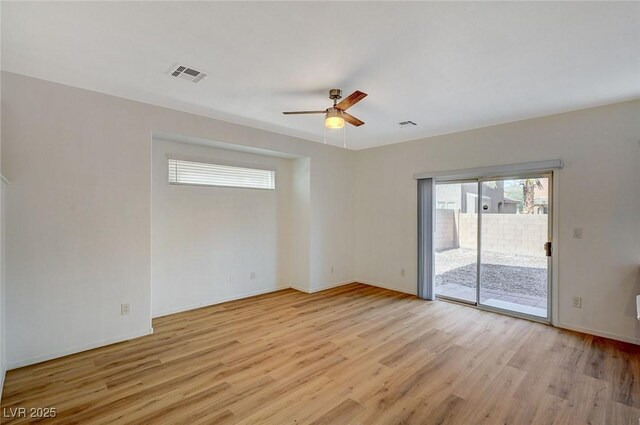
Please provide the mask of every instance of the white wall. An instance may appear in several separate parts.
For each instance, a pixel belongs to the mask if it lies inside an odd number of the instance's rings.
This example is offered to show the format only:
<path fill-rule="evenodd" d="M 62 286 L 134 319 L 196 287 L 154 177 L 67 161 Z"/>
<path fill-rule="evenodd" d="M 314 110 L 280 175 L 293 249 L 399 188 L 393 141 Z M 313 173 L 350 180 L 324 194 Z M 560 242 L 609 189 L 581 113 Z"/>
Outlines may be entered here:
<path fill-rule="evenodd" d="M 357 280 L 412 293 L 416 292 L 417 196 L 413 173 L 480 167 L 561 158 L 565 163 L 565 168 L 558 172 L 557 186 L 559 202 L 555 206 L 555 218 L 559 234 L 555 245 L 559 258 L 557 286 L 559 290 L 557 323 L 561 326 L 640 343 L 640 326 L 635 317 L 634 297 L 640 290 L 640 100 L 558 115 L 365 150 L 357 151 L 356 198 L 356 276 Z M 582 297 L 582 309 L 571 308 L 571 300 L 573 295 Z M 583 239 L 571 239 L 574 226 L 584 228 Z M 408 272 L 404 278 L 399 273 L 403 267 Z"/>
<path fill-rule="evenodd" d="M 1 138 L 2 132 L 1 128 L 2 120 L 2 110 L 0 101 L 0 178 L 3 181 L 0 181 L 0 400 L 2 397 L 2 393 L 6 369 L 6 363 L 5 324 L 5 266 L 4 251 L 5 253 L 4 240 L 4 219 L 5 215 L 4 210 L 4 196 L 6 184 L 2 175 L 1 159 L 2 145 Z M 2 2 L 0 2 L 0 18 L 2 13 Z M 0 48 L 0 65 L 2 62 Z M 0 80 L 0 94 L 1 92 L 1 78 Z M 0 37 L 0 46 L 1 44 L 1 35 Z"/>
<path fill-rule="evenodd" d="M 291 188 L 291 167 L 293 160 L 159 140 L 154 140 L 152 170 L 152 316 L 156 317 L 198 307 L 272 291 L 289 286 L 286 277 L 287 255 L 289 251 Z M 178 155 L 195 160 L 274 168 L 276 172 L 276 191 L 178 185 L 168 185 L 168 155 Z"/>
<path fill-rule="evenodd" d="M 291 243 L 289 255 L 285 261 L 289 263 L 287 272 L 289 273 L 287 280 L 291 286 L 302 291 L 311 292 L 310 247 L 310 216 L 311 212 L 310 185 L 310 162 L 308 158 L 301 158 L 293 160 L 291 172 L 291 208 L 290 215 L 291 223 L 289 229 L 291 233 L 290 238 Z M 352 269 L 346 273 L 353 273 Z M 354 261 L 355 256 L 351 256 Z"/>
<path fill-rule="evenodd" d="M 353 282 L 355 270 L 354 198 L 354 189 L 353 164 L 352 157 L 344 156 L 333 159 L 326 158 L 332 163 L 331 171 L 320 170 L 317 163 L 312 160 L 310 165 L 311 193 L 310 212 L 311 232 L 310 238 L 312 242 L 310 254 L 311 280 L 310 291 L 317 291 L 338 285 Z M 320 248 L 325 246 L 338 247 L 346 255 L 337 255 L 329 250 Z M 315 205 L 330 205 L 330 207 L 319 209 Z M 328 180 L 332 181 L 332 186 L 328 187 L 324 183 Z M 324 190 L 315 190 L 320 186 Z"/>
<path fill-rule="evenodd" d="M 353 177 L 354 152 L 304 140 L 9 73 L 2 72 L 2 171 L 11 182 L 7 190 L 6 275 L 7 359 L 9 367 L 15 367 L 147 333 L 151 327 L 151 146 L 153 133 L 176 134 L 282 152 L 309 158 L 310 205 L 309 236 L 309 288 L 318 288 L 354 280 Z M 131 315 L 120 317 L 120 303 L 131 303 Z M 334 274 L 330 273 L 329 264 L 334 264 Z"/>
<path fill-rule="evenodd" d="M 5 327 L 5 272 L 6 268 L 5 255 L 5 196 L 7 183 L 2 179 L 0 182 L 0 399 L 1 399 L 5 375 L 7 366 L 6 361 Z"/>

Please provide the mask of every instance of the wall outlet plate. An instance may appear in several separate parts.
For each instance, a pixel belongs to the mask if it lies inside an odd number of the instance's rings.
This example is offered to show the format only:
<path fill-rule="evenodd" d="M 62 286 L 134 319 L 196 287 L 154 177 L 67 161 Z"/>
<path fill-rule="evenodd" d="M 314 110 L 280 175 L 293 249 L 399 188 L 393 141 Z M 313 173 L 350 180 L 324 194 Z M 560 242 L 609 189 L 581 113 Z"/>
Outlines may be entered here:
<path fill-rule="evenodd" d="M 572 307 L 577 308 L 581 308 L 581 297 L 574 296 L 572 300 Z"/>
<path fill-rule="evenodd" d="M 128 303 L 123 303 L 125 304 L 121 304 L 121 314 L 122 316 L 129 315 L 130 313 L 130 304 Z"/>
<path fill-rule="evenodd" d="M 581 239 L 583 233 L 582 228 L 574 228 L 573 231 L 573 238 Z"/>

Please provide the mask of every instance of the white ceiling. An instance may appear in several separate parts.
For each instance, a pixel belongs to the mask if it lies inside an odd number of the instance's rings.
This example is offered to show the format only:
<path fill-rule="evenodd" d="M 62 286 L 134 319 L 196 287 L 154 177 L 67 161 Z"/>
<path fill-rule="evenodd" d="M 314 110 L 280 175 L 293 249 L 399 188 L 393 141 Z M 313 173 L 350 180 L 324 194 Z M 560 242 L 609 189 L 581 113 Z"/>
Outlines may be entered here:
<path fill-rule="evenodd" d="M 2 66 L 4 70 L 319 141 L 324 138 L 323 116 L 282 116 L 284 110 L 323 109 L 330 105 L 328 88 L 342 88 L 345 95 L 359 88 L 370 95 L 349 112 L 366 122 L 362 128 L 347 128 L 348 147 L 358 149 L 534 117 L 640 97 L 640 2 L 524 2 L 506 3 L 338 2 L 230 3 L 116 2 L 2 2 Z M 166 75 L 176 62 L 209 72 L 209 76 L 197 84 Z M 343 138 L 340 130 L 329 132 L 329 141 L 336 144 Z M 404 129 L 396 123 L 413 119 L 419 126 Z"/>

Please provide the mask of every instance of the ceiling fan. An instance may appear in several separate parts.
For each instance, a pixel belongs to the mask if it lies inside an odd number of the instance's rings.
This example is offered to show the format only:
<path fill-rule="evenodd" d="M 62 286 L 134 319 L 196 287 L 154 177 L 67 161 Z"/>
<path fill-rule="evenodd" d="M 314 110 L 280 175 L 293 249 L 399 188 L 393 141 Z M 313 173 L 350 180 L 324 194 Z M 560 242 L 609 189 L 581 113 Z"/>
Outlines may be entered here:
<path fill-rule="evenodd" d="M 316 111 L 300 111 L 282 112 L 286 115 L 307 114 L 326 114 L 325 121 L 325 127 L 330 128 L 343 128 L 346 122 L 357 127 L 363 125 L 364 122 L 346 112 L 345 111 L 367 96 L 367 94 L 357 90 L 338 103 L 337 100 L 342 98 L 342 91 L 339 89 L 331 89 L 329 92 L 329 98 L 333 100 L 333 106 L 324 110 Z"/>

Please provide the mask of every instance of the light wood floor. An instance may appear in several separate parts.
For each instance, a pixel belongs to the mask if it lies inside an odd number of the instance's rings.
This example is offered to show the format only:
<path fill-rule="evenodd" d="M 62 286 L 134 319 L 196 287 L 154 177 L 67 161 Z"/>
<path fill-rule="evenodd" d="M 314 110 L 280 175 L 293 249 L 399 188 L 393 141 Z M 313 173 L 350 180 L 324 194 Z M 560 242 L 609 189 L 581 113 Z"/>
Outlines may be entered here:
<path fill-rule="evenodd" d="M 359 284 L 354 284 L 311 295 L 287 290 L 156 319 L 153 335 L 8 372 L 1 407 L 56 407 L 59 415 L 42 423 L 89 424 L 182 424 L 464 424 L 578 424 L 637 425 L 640 417 L 640 347 L 576 333 L 444 302 L 426 302 L 408 295 Z M 3 418 L 3 422 L 20 423 L 20 419 Z"/>

